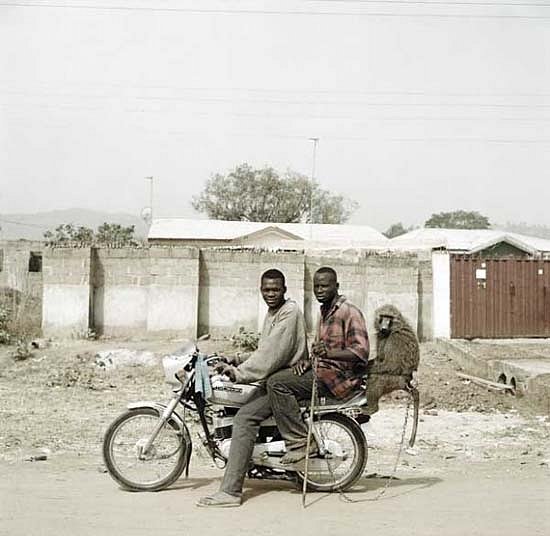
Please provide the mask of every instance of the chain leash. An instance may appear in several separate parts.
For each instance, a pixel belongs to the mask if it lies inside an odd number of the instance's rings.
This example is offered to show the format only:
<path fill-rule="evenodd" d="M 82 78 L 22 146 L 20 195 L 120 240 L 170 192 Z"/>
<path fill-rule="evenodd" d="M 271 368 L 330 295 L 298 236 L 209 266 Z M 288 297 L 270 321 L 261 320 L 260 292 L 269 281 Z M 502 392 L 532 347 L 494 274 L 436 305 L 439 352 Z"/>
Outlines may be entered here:
<path fill-rule="evenodd" d="M 373 502 L 379 500 L 387 491 L 397 472 L 398 465 L 401 458 L 406 436 L 406 432 L 409 416 L 412 397 L 409 397 L 405 411 L 405 416 L 401 434 L 401 439 L 397 454 L 392 471 L 384 486 L 377 494 L 374 498 L 360 499 L 353 499 L 342 490 L 340 490 L 340 497 L 345 502 L 352 503 Z"/>
<path fill-rule="evenodd" d="M 399 446 L 392 471 L 383 488 L 381 488 L 374 498 L 360 499 L 355 499 L 346 494 L 341 488 L 338 492 L 341 499 L 345 502 L 350 503 L 373 502 L 379 500 L 387 491 L 392 482 L 395 478 L 403 450 L 406 439 L 406 433 L 409 417 L 411 404 L 413 400 L 412 395 L 409 395 L 405 411 L 405 415 L 401 433 L 401 437 Z M 302 489 L 302 507 L 306 508 L 306 500 L 309 462 L 309 451 L 311 443 L 316 402 L 318 397 L 317 358 L 313 353 L 312 358 L 312 393 L 310 403 L 310 410 L 306 446 L 306 453 L 303 484 Z M 334 483 L 336 480 L 333 469 L 330 464 L 330 459 L 326 456 L 327 468 Z M 322 427 L 318 432 L 322 435 Z"/>

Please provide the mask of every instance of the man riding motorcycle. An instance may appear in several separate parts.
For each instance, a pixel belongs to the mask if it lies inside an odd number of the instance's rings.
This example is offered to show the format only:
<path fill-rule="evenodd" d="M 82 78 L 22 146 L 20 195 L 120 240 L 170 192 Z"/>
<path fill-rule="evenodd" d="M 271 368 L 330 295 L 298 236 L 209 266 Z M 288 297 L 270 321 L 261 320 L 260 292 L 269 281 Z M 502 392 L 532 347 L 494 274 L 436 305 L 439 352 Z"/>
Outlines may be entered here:
<path fill-rule="evenodd" d="M 286 367 L 291 367 L 307 358 L 308 354 L 305 323 L 302 312 L 293 300 L 285 299 L 286 288 L 284 274 L 275 268 L 262 273 L 260 290 L 268 309 L 264 322 L 257 350 L 241 363 L 228 364 L 222 365 L 218 371 L 239 383 L 250 383 L 264 380 L 277 371 Z M 262 388 L 257 395 L 240 409 L 234 419 L 232 437 L 228 459 L 223 479 L 219 491 L 212 495 L 203 497 L 198 501 L 197 506 L 204 507 L 235 507 L 241 504 L 243 483 L 250 461 L 257 433 L 261 422 L 272 414 L 266 389 Z"/>
<path fill-rule="evenodd" d="M 344 400 L 361 385 L 366 371 L 369 353 L 369 343 L 365 320 L 361 311 L 338 292 L 339 286 L 336 273 L 331 267 L 322 267 L 314 274 L 314 294 L 321 304 L 318 331 L 312 350 L 317 362 L 317 369 L 312 371 L 312 361 L 308 358 L 303 359 L 291 369 L 284 369 L 270 376 L 267 382 L 268 398 L 279 430 L 285 441 L 286 452 L 281 460 L 281 464 L 293 464 L 316 452 L 317 448 L 314 442 L 310 445 L 310 450 L 306 453 L 307 427 L 301 415 L 298 399 L 310 399 L 315 376 L 319 397 L 332 397 Z"/>

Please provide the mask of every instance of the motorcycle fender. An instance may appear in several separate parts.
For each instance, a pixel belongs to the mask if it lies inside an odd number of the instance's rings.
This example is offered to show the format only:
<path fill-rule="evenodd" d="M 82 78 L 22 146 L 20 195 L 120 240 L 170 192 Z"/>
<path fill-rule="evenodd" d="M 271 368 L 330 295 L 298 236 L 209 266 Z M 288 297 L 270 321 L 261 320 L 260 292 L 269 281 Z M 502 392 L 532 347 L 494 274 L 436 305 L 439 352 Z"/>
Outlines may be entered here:
<path fill-rule="evenodd" d="M 335 414 L 339 414 L 339 415 L 347 420 L 350 427 L 355 429 L 358 434 L 364 437 L 364 432 L 361 427 L 357 420 L 346 414 L 341 412 L 326 412 L 328 413 L 324 413 L 324 415 L 331 414 L 331 413 Z"/>
<path fill-rule="evenodd" d="M 130 409 L 150 408 L 156 411 L 160 415 L 162 415 L 167 407 L 167 405 L 156 401 L 138 401 L 127 405 L 127 408 Z M 171 416 L 171 420 L 174 421 L 182 432 L 183 439 L 187 442 L 191 442 L 190 434 L 186 425 L 183 420 L 177 412 L 174 410 Z"/>

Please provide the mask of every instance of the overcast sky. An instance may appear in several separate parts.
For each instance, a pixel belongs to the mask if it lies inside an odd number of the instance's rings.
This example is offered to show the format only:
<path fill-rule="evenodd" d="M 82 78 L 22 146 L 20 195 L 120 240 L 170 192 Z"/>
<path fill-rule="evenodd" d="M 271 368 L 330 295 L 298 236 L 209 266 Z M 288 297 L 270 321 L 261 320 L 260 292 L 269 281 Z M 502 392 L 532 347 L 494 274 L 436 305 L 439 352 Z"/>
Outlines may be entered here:
<path fill-rule="evenodd" d="M 224 172 L 243 162 L 311 174 L 313 137 L 320 138 L 317 155 L 317 178 L 323 186 L 358 200 L 360 207 L 351 220 L 384 229 L 395 221 L 419 225 L 433 212 L 456 209 L 479 210 L 495 222 L 518 221 L 550 225 L 550 3 L 546 0 L 503 0 L 267 1 L 57 0 L 29 1 L 0 2 L 0 214 L 78 207 L 138 214 L 148 202 L 147 174 L 155 177 L 155 216 L 192 216 L 190 202 L 213 172 Z"/>

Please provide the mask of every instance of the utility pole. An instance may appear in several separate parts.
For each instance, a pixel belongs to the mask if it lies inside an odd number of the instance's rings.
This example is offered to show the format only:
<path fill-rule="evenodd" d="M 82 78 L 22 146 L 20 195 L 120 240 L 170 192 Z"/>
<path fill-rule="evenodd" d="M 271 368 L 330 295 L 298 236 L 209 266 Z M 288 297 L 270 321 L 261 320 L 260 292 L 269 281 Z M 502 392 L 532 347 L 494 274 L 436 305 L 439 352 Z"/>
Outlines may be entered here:
<path fill-rule="evenodd" d="M 154 180 L 153 176 L 148 176 L 144 178 L 150 181 L 150 191 L 149 202 L 150 216 L 150 220 L 152 223 L 153 215 L 153 180 Z"/>
<path fill-rule="evenodd" d="M 316 164 L 317 146 L 319 141 L 319 137 L 313 137 L 308 140 L 313 142 L 312 166 L 311 179 L 310 207 L 310 223 L 312 224 L 314 223 L 313 212 L 313 197 L 315 180 Z"/>

